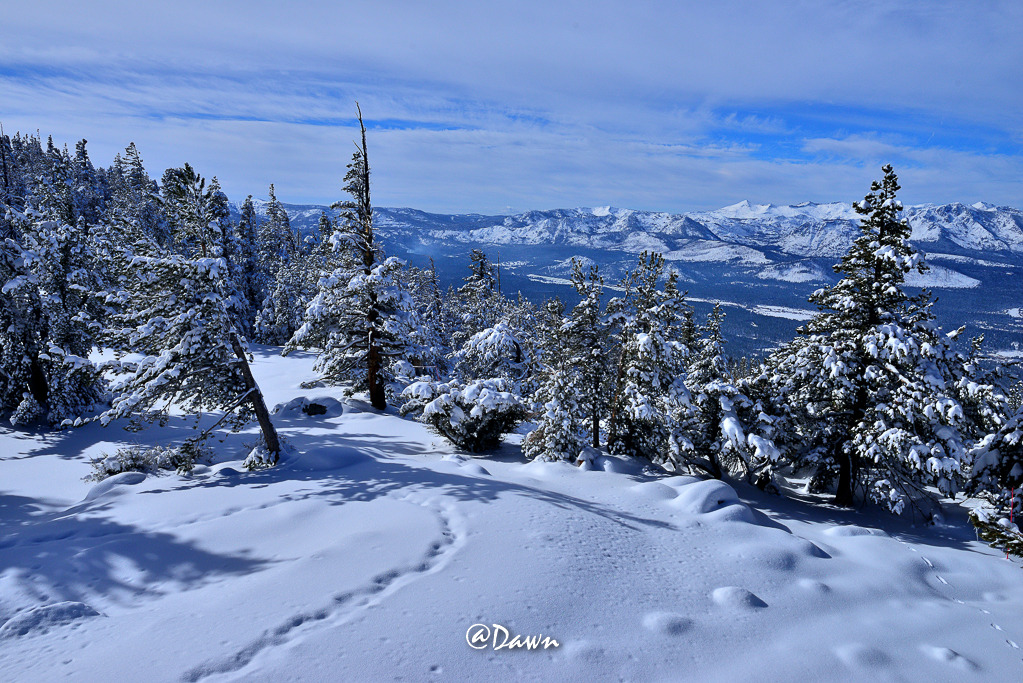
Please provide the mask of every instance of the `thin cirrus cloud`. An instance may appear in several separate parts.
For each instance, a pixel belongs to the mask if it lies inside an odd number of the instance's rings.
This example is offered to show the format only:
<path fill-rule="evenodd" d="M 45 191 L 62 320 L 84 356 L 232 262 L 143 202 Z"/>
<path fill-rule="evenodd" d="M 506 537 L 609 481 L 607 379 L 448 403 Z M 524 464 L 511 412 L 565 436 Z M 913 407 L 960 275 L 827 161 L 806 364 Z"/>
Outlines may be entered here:
<path fill-rule="evenodd" d="M 217 175 L 231 198 L 263 194 L 271 181 L 284 201 L 322 203 L 336 200 L 356 132 L 352 114 L 357 99 L 367 119 L 376 203 L 447 212 L 489 212 L 603 204 L 672 211 L 716 208 L 746 198 L 756 202 L 849 201 L 861 195 L 883 162 L 896 163 L 908 203 L 982 200 L 1023 207 L 1023 95 L 1015 84 L 1023 80 L 1023 5 L 1017 2 L 724 2 L 710 3 L 592 2 L 455 3 L 354 2 L 242 3 L 37 3 L 6 10 L 0 50 L 0 120 L 8 131 L 39 132 L 70 145 L 84 136 L 96 163 L 104 164 L 134 140 L 153 175 L 188 161 L 206 175 Z"/>

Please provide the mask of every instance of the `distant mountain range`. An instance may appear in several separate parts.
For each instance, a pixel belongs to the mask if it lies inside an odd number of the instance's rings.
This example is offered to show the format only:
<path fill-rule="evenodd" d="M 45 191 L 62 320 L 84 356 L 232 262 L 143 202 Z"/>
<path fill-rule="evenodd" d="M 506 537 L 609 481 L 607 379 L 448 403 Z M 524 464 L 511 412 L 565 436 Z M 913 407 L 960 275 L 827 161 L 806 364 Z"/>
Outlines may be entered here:
<path fill-rule="evenodd" d="M 507 216 L 433 214 L 409 208 L 376 208 L 375 222 L 386 251 L 424 266 L 432 256 L 443 279 L 454 285 L 465 275 L 469 249 L 481 248 L 502 265 L 502 288 L 537 298 L 555 295 L 572 299 L 567 279 L 572 257 L 599 264 L 609 286 L 615 284 L 643 250 L 660 252 L 679 274 L 699 310 L 722 300 L 730 317 L 726 329 L 735 342 L 734 352 L 760 351 L 792 335 L 797 324 L 814 313 L 806 298 L 814 289 L 837 280 L 832 268 L 858 234 L 859 217 L 850 204 L 755 205 L 745 201 L 714 211 L 675 214 L 605 207 L 533 211 Z M 910 276 L 909 285 L 931 288 L 938 297 L 939 324 L 948 329 L 967 324 L 969 334 L 986 333 L 989 349 L 1012 355 L 1023 340 L 1023 210 L 980 203 L 971 205 L 953 204 L 908 206 L 904 213 L 912 228 L 912 242 L 926 257 L 930 272 Z M 333 212 L 325 206 L 284 204 L 294 227 L 306 232 L 314 231 L 322 211 Z M 266 205 L 256 200 L 257 213 Z"/>

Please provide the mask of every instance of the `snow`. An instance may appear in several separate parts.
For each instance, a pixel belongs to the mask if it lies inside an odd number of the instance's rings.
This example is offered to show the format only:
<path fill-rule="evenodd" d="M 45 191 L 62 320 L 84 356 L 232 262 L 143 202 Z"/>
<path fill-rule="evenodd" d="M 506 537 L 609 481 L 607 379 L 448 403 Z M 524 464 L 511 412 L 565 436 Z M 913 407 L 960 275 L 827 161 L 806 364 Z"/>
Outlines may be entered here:
<path fill-rule="evenodd" d="M 754 312 L 764 316 L 784 318 L 794 320 L 810 320 L 816 314 L 813 310 L 774 305 L 758 305 L 750 309 Z"/>
<path fill-rule="evenodd" d="M 240 465 L 255 439 L 256 426 L 215 444 L 217 460 L 186 475 L 126 473 L 97 484 L 84 483 L 90 459 L 131 441 L 169 446 L 195 433 L 181 418 L 136 434 L 94 423 L 70 432 L 0 432 L 0 679 L 7 681 L 83 681 L 647 680 L 766 681 L 813 680 L 986 681 L 1019 679 L 1023 589 L 1018 564 L 978 541 L 953 506 L 943 527 L 920 528 L 870 510 L 842 510 L 762 493 L 744 484 L 661 474 L 647 463 L 600 455 L 591 470 L 562 463 L 524 462 L 516 434 L 488 459 L 468 458 L 417 422 L 374 410 L 334 388 L 300 389 L 299 384 L 314 378 L 312 356 L 298 352 L 281 359 L 272 347 L 255 347 L 254 371 L 270 405 L 282 406 L 273 419 L 293 451 L 276 468 L 249 473 Z M 473 624 L 527 643 L 557 640 L 557 647 L 473 649 L 467 636 Z M 329 398 L 344 407 L 311 417 L 300 407 Z"/>
<path fill-rule="evenodd" d="M 931 264 L 926 272 L 922 273 L 915 271 L 908 273 L 905 278 L 906 285 L 916 287 L 939 288 L 953 288 L 957 289 L 970 288 L 976 288 L 981 284 L 979 280 L 945 267 Z"/>
<path fill-rule="evenodd" d="M 699 240 L 695 240 L 680 249 L 668 251 L 661 249 L 666 260 L 671 261 L 698 262 L 736 262 L 746 265 L 757 265 L 770 263 L 768 259 L 762 252 L 745 246 Z"/>
<path fill-rule="evenodd" d="M 825 283 L 827 279 L 821 269 L 815 265 L 804 263 L 795 263 L 791 264 L 781 264 L 769 266 L 756 272 L 754 276 L 759 279 L 772 280 L 795 283 L 814 282 Z"/>

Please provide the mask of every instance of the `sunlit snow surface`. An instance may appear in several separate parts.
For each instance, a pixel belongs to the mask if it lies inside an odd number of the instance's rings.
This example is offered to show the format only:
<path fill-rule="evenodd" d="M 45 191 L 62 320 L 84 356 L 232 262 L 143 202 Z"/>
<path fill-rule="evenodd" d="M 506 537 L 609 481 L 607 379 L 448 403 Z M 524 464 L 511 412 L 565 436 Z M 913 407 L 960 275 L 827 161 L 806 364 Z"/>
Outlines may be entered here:
<path fill-rule="evenodd" d="M 639 462 L 602 458 L 591 472 L 565 464 L 524 463 L 514 435 L 494 458 L 467 458 L 416 423 L 348 401 L 340 416 L 307 416 L 293 404 L 275 417 L 281 432 L 298 453 L 271 471 L 247 474 L 240 467 L 254 430 L 218 444 L 218 462 L 189 476 L 127 474 L 97 485 L 82 483 L 90 458 L 129 441 L 174 443 L 193 433 L 179 422 L 136 435 L 94 425 L 69 434 L 0 432 L 0 681 L 375 681 L 379 680 L 1012 681 L 1023 677 L 1023 573 L 1017 564 L 977 541 L 955 509 L 944 527 L 917 528 L 882 515 L 820 507 L 760 493 L 746 486 L 657 474 Z M 342 398 L 332 388 L 300 389 L 298 383 L 313 377 L 311 356 L 277 358 L 265 348 L 253 366 L 272 406 L 305 396 Z M 560 647 L 532 651 L 469 647 L 465 633 L 474 624 L 503 626 L 512 635 L 553 637 Z"/>

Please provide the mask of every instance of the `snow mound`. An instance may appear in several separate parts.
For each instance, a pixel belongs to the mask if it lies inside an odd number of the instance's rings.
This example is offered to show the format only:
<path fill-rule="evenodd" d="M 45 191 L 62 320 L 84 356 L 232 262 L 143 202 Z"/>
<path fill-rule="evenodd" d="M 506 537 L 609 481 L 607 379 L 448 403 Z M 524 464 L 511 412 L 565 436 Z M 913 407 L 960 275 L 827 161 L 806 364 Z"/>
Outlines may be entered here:
<path fill-rule="evenodd" d="M 799 561 L 799 556 L 790 550 L 777 547 L 773 544 L 757 543 L 739 546 L 732 552 L 739 563 L 746 564 L 761 569 L 766 569 L 789 572 L 795 569 Z"/>
<path fill-rule="evenodd" d="M 638 484 L 630 487 L 631 491 L 643 497 L 654 499 L 671 500 L 675 498 L 678 494 L 676 490 L 670 486 L 658 481 L 651 481 Z"/>
<path fill-rule="evenodd" d="M 343 403 L 332 397 L 318 397 L 312 398 L 301 396 L 284 403 L 278 404 L 273 408 L 272 413 L 290 417 L 301 413 L 310 417 L 334 418 L 342 415 L 344 411 Z"/>
<path fill-rule="evenodd" d="M 713 601 L 719 605 L 732 609 L 747 610 L 766 608 L 768 605 L 756 595 L 744 588 L 733 586 L 715 588 L 711 595 Z"/>
<path fill-rule="evenodd" d="M 566 473 L 570 474 L 578 469 L 570 463 L 563 461 L 543 461 L 536 459 L 522 465 L 522 469 L 531 476 L 541 480 L 546 480 L 555 479 Z"/>
<path fill-rule="evenodd" d="M 822 594 L 826 594 L 832 591 L 831 587 L 827 584 L 816 580 L 805 578 L 797 580 L 797 585 L 804 590 L 813 593 Z"/>
<path fill-rule="evenodd" d="M 599 456 L 594 460 L 595 468 L 606 472 L 622 474 L 635 475 L 641 474 L 645 466 L 636 459 L 610 456 Z"/>
<path fill-rule="evenodd" d="M 0 641 L 23 636 L 32 633 L 45 633 L 51 628 L 70 624 L 79 620 L 102 615 L 89 605 L 80 602 L 67 601 L 30 608 L 21 612 L 12 617 L 0 627 Z"/>
<path fill-rule="evenodd" d="M 923 644 L 920 649 L 925 654 L 936 661 L 947 663 L 962 670 L 969 671 L 973 671 L 978 668 L 977 664 L 955 651 L 945 647 Z"/>
<path fill-rule="evenodd" d="M 464 472 L 478 476 L 491 476 L 490 472 L 485 468 L 474 462 L 466 462 L 460 465 L 460 467 Z"/>
<path fill-rule="evenodd" d="M 349 467 L 370 461 L 371 457 L 354 448 L 342 446 L 334 446 L 318 448 L 300 453 L 293 453 L 283 452 L 278 467 L 284 466 L 293 471 L 310 472 L 332 471 Z"/>
<path fill-rule="evenodd" d="M 146 473 L 130 471 L 120 473 L 107 478 L 93 486 L 85 498 L 86 501 L 94 500 L 112 492 L 122 493 L 124 491 L 116 491 L 120 486 L 136 485 L 144 481 L 147 477 Z"/>
<path fill-rule="evenodd" d="M 645 615 L 642 622 L 644 627 L 653 632 L 669 636 L 680 636 L 691 630 L 693 624 L 692 620 L 679 614 L 662 612 L 652 612 Z"/>
<path fill-rule="evenodd" d="M 687 475 L 678 475 L 661 480 L 661 483 L 676 489 L 702 481 L 705 481 L 698 477 Z"/>
<path fill-rule="evenodd" d="M 677 497 L 668 504 L 688 514 L 709 514 L 717 521 L 739 521 L 753 523 L 754 519 L 751 511 L 740 500 L 732 487 L 718 480 L 706 480 L 689 484 L 680 488 Z"/>
<path fill-rule="evenodd" d="M 850 526 L 838 526 L 827 529 L 824 533 L 833 537 L 848 537 L 869 536 L 890 537 L 887 533 L 882 530 L 849 525 Z"/>

